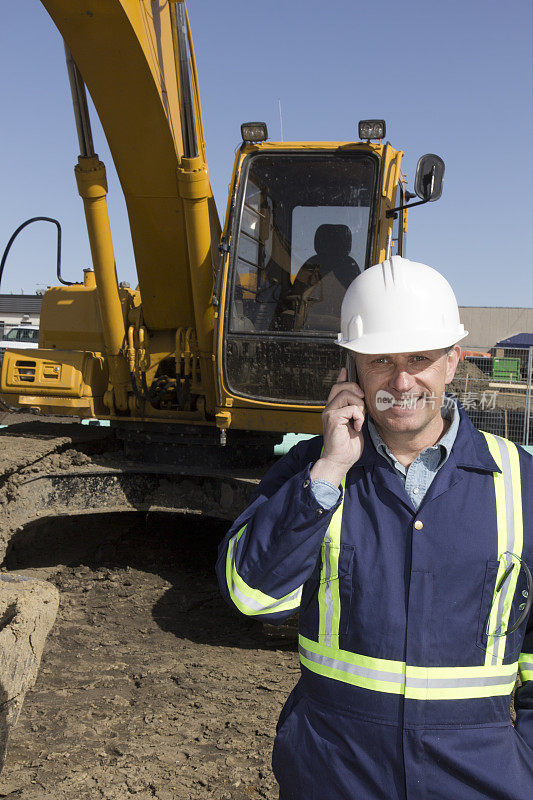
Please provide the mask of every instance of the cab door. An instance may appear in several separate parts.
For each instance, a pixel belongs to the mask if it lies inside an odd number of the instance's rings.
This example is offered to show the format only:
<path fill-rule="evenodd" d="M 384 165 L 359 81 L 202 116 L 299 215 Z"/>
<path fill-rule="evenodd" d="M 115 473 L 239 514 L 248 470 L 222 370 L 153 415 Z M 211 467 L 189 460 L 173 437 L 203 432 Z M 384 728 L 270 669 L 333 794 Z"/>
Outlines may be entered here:
<path fill-rule="evenodd" d="M 279 150 L 262 149 L 246 156 L 241 167 L 230 234 L 231 243 L 227 269 L 225 301 L 222 308 L 221 359 L 219 370 L 223 392 L 236 405 L 259 401 L 272 406 L 319 406 L 323 404 L 343 362 L 342 352 L 336 343 L 342 298 L 351 281 L 370 264 L 379 198 L 380 159 L 376 153 L 354 146 L 350 148 Z"/>

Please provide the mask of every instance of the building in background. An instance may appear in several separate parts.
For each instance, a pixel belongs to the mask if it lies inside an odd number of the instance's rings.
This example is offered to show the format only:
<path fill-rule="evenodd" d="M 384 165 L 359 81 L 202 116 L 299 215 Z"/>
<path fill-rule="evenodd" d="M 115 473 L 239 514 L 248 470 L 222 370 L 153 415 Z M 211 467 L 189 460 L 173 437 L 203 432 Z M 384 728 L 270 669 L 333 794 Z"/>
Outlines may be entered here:
<path fill-rule="evenodd" d="M 463 349 L 481 350 L 488 351 L 502 340 L 521 334 L 533 334 L 533 308 L 477 307 L 460 307 L 461 320 L 469 334 L 461 343 Z M 0 338 L 14 326 L 24 321 L 39 326 L 42 298 L 42 294 L 0 294 Z"/>
<path fill-rule="evenodd" d="M 488 351 L 500 341 L 519 334 L 533 333 L 533 308 L 481 307 L 460 307 L 460 318 L 469 334 L 461 343 L 462 349 L 481 350 Z"/>
<path fill-rule="evenodd" d="M 11 328 L 24 322 L 33 325 L 39 325 L 42 299 L 42 294 L 0 294 L 0 339 L 3 339 L 5 335 Z"/>

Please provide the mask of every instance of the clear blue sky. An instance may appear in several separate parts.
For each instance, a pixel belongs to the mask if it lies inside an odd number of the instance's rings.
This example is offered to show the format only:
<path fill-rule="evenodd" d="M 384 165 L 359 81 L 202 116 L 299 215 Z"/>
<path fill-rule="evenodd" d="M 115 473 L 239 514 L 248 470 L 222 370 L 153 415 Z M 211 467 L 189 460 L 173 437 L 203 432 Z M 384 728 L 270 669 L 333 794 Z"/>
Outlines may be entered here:
<path fill-rule="evenodd" d="M 408 0 L 404 2 L 359 3 L 354 0 L 274 0 L 262 4 L 241 0 L 190 0 L 188 4 L 197 57 L 211 178 L 221 218 L 225 212 L 227 189 L 242 120 L 265 119 L 272 139 L 279 139 L 278 97 L 282 104 L 285 140 L 354 140 L 360 118 L 385 117 L 391 145 L 405 150 L 404 168 L 412 181 L 418 157 L 427 151 L 442 155 L 447 165 L 442 200 L 411 212 L 407 244 L 409 257 L 437 267 L 451 281 L 461 305 L 533 306 L 532 0 Z M 90 260 L 81 202 L 76 192 L 73 169 L 78 153 L 61 38 L 38 0 L 2 3 L 0 93 L 2 108 L 1 146 L 3 187 L 0 196 L 0 245 L 2 250 L 14 228 L 31 215 L 59 217 L 64 229 L 64 276 L 76 280 Z M 24 232 L 10 254 L 1 291 L 33 291 L 55 282 L 55 242 L 53 228 L 40 223 Z M 136 285 L 135 271 L 125 208 L 102 130 L 93 111 L 93 130 L 97 152 L 107 165 L 110 182 L 109 202 L 119 277 Z"/>

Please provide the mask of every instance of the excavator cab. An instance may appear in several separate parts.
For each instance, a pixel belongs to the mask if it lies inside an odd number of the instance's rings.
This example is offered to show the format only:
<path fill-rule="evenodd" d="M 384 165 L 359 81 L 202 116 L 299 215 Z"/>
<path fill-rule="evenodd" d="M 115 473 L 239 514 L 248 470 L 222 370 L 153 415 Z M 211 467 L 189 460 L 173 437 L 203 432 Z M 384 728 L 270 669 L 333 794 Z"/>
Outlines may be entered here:
<path fill-rule="evenodd" d="M 372 234 L 380 195 L 378 190 L 381 167 L 379 155 L 361 147 L 338 147 L 283 149 L 278 144 L 274 150 L 257 146 L 242 159 L 228 234 L 231 243 L 227 276 L 228 297 L 224 311 L 224 355 L 223 374 L 230 392 L 241 397 L 264 401 L 317 405 L 323 403 L 341 365 L 341 353 L 335 342 L 338 333 L 342 298 L 351 281 L 370 263 L 375 238 Z"/>

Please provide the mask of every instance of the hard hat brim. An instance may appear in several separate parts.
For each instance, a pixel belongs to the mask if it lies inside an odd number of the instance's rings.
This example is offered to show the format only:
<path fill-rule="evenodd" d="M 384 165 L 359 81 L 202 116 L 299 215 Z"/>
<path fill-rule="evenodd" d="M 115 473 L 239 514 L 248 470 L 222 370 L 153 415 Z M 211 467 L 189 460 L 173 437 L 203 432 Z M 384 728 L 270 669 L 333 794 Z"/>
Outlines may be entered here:
<path fill-rule="evenodd" d="M 468 333 L 461 324 L 461 329 L 454 332 L 436 331 L 435 330 L 403 332 L 390 332 L 382 334 L 377 333 L 364 335 L 357 339 L 345 341 L 339 339 L 336 344 L 351 351 L 366 354 L 387 354 L 415 352 L 440 349 L 453 346 L 466 337 Z"/>

